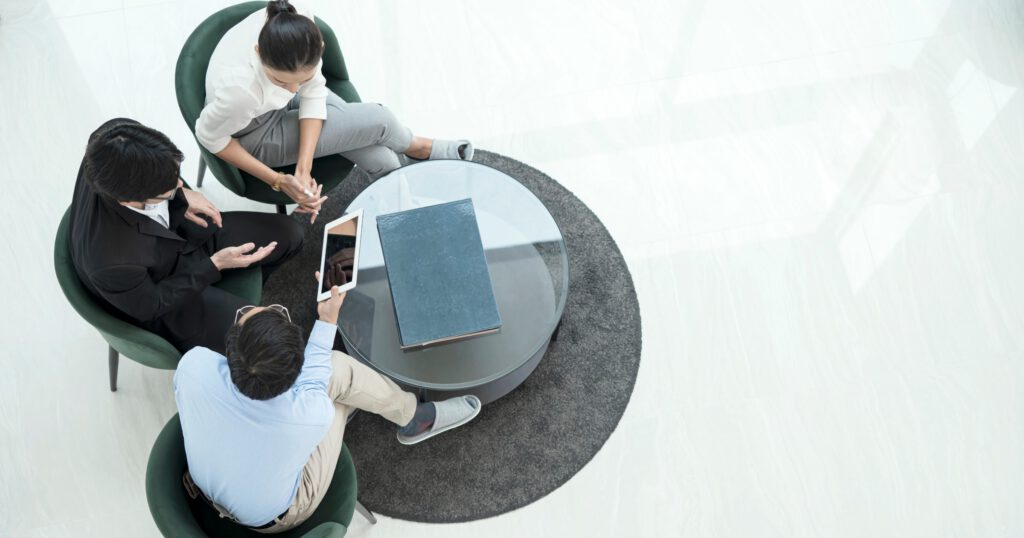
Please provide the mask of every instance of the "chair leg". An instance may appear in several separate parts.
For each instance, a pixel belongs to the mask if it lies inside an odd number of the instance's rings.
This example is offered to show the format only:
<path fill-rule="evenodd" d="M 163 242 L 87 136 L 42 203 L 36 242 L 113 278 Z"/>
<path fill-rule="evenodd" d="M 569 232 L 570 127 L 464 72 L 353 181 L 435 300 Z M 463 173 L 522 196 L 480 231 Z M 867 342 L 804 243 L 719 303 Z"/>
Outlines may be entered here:
<path fill-rule="evenodd" d="M 197 174 L 197 188 L 202 188 L 203 180 L 207 167 L 204 159 L 200 156 L 199 162 L 199 166 Z"/>
<path fill-rule="evenodd" d="M 109 378 L 110 390 L 114 393 L 117 389 L 117 382 L 119 359 L 119 353 L 112 347 L 108 346 L 108 362 Z"/>
<path fill-rule="evenodd" d="M 355 507 L 356 511 L 366 519 L 372 524 L 376 524 L 377 521 L 374 515 L 357 500 Z"/>
<path fill-rule="evenodd" d="M 282 214 L 286 214 L 286 206 L 282 204 L 278 204 L 280 205 L 276 205 L 277 213 Z"/>

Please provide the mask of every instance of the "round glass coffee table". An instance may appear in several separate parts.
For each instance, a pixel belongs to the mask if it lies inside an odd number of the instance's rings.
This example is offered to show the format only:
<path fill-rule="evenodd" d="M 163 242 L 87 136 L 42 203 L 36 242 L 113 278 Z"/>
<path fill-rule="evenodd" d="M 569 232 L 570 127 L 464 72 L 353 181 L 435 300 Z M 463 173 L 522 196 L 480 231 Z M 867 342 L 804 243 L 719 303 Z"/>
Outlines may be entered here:
<path fill-rule="evenodd" d="M 559 325 L 568 293 L 568 264 L 562 235 L 546 207 L 518 181 L 495 169 L 475 162 L 447 161 L 427 161 L 400 168 L 373 183 L 350 203 L 346 211 L 364 210 L 357 287 L 348 293 L 339 316 L 339 331 L 349 353 L 429 401 L 461 394 L 475 394 L 485 403 L 499 399 L 521 384 L 538 365 Z M 495 297 L 502 322 L 501 332 L 407 352 L 400 348 L 396 321 L 375 219 L 380 215 L 467 198 L 473 202 Z"/>

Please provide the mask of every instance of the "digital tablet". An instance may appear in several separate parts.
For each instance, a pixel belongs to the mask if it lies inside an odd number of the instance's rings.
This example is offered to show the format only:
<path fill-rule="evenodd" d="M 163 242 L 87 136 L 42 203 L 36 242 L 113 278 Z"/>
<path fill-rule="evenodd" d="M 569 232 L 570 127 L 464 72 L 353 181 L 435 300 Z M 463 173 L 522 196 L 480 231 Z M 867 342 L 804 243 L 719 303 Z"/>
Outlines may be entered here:
<path fill-rule="evenodd" d="M 342 292 L 355 288 L 357 279 L 358 258 L 362 223 L 362 210 L 361 209 L 330 222 L 324 228 L 324 233 L 321 259 L 319 267 L 320 277 L 318 285 L 317 302 L 330 298 L 332 286 L 338 286 Z"/>

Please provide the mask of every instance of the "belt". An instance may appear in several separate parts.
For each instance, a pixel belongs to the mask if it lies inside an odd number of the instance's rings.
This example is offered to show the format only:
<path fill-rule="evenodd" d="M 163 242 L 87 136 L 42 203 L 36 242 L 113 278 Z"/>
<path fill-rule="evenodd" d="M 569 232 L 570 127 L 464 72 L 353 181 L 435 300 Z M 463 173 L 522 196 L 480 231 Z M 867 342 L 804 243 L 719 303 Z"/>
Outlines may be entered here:
<path fill-rule="evenodd" d="M 288 510 L 287 509 L 278 516 L 267 523 L 259 526 L 254 526 L 248 527 L 257 530 L 262 530 L 267 529 L 271 527 L 277 523 L 277 521 L 283 519 L 286 514 L 287 514 Z"/>
<path fill-rule="evenodd" d="M 239 525 L 256 530 L 262 530 L 270 528 L 277 523 L 277 521 L 284 518 L 288 511 L 287 509 L 279 515 L 263 525 L 257 526 L 250 526 L 242 524 L 226 510 L 207 496 L 194 482 L 188 470 L 186 470 L 182 478 L 184 487 L 191 500 L 200 497 L 212 508 L 216 511 L 221 518 L 226 518 Z"/>

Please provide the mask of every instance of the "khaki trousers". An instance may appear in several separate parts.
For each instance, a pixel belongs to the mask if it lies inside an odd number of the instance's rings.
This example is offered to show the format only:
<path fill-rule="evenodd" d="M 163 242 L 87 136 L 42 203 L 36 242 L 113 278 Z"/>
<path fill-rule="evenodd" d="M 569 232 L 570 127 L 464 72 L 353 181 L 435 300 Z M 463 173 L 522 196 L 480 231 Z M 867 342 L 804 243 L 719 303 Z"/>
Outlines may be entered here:
<path fill-rule="evenodd" d="M 335 403 L 335 416 L 329 431 L 313 452 L 303 470 L 296 497 L 286 513 L 270 527 L 257 531 L 263 533 L 279 533 L 300 525 L 312 515 L 324 498 L 334 474 L 342 447 L 342 443 L 347 417 L 353 408 L 380 415 L 399 426 L 404 426 L 412 420 L 417 406 L 417 398 L 411 393 L 402 390 L 393 381 L 353 358 L 339 351 L 334 351 L 332 355 L 333 374 L 329 384 L 329 394 Z"/>

